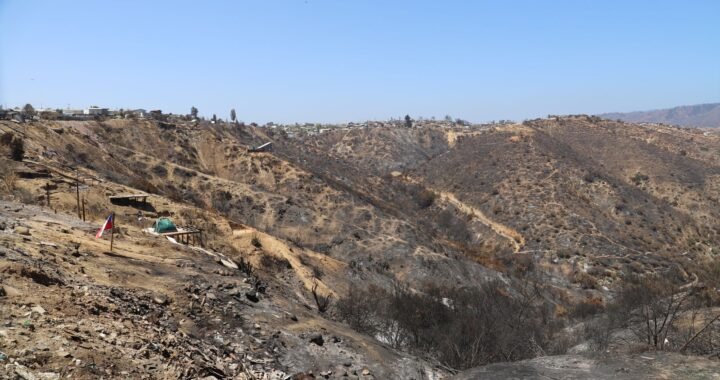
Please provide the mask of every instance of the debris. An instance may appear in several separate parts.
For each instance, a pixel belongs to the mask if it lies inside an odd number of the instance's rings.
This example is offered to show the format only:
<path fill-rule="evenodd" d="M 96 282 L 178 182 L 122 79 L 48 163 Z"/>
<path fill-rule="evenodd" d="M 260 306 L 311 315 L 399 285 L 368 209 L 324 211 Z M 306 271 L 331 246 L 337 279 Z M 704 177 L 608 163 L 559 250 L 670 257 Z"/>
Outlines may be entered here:
<path fill-rule="evenodd" d="M 14 364 L 14 370 L 16 375 L 25 380 L 51 380 L 60 379 L 59 374 L 50 372 L 44 372 L 35 374 L 31 372 L 28 368 L 16 362 Z"/>
<path fill-rule="evenodd" d="M 63 349 L 60 349 L 55 352 L 56 356 L 63 358 L 66 358 L 70 356 L 71 354 Z"/>
<path fill-rule="evenodd" d="M 36 305 L 32 307 L 31 306 L 31 311 L 39 314 L 42 315 L 46 314 L 46 310 L 41 306 L 40 305 Z"/>
<path fill-rule="evenodd" d="M 238 269 L 238 265 L 233 262 L 232 260 L 228 259 L 221 258 L 220 261 L 220 263 L 226 267 L 233 269 Z"/>

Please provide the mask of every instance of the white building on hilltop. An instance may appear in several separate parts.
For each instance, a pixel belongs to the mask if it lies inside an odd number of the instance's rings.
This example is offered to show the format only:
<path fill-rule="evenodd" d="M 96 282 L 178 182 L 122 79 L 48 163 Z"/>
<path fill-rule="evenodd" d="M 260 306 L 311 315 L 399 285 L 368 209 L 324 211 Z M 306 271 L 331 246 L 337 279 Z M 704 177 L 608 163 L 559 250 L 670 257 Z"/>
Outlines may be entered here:
<path fill-rule="evenodd" d="M 87 115 L 96 116 L 94 115 L 99 115 L 103 116 L 108 114 L 109 110 L 108 108 L 101 108 L 96 106 L 92 106 L 84 110 L 84 114 Z"/>

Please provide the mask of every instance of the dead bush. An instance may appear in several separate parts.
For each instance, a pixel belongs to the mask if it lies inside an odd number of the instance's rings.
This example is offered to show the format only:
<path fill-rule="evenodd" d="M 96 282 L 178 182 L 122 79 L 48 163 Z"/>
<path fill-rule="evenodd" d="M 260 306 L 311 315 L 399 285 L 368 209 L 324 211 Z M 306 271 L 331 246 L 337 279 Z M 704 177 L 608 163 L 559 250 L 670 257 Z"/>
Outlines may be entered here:
<path fill-rule="evenodd" d="M 584 289 L 596 289 L 598 285 L 597 281 L 594 277 L 587 273 L 579 271 L 575 274 L 574 278 L 574 282 L 580 285 Z"/>
<path fill-rule="evenodd" d="M 179 167 L 175 167 L 173 170 L 173 175 L 176 176 L 188 179 L 193 177 L 197 175 L 195 172 L 187 170 L 184 169 Z"/>
<path fill-rule="evenodd" d="M 583 327 L 583 335 L 589 346 L 590 350 L 598 352 L 607 350 L 611 341 L 613 329 L 613 323 L 606 314 L 596 319 L 588 322 Z"/>
<path fill-rule="evenodd" d="M 137 178 L 130 181 L 129 186 L 137 189 L 147 193 L 154 193 L 156 194 L 160 192 L 158 188 L 153 184 L 147 180 L 143 178 Z"/>
<path fill-rule="evenodd" d="M 260 262 L 261 266 L 271 272 L 276 273 L 282 271 L 286 269 L 291 269 L 292 267 L 290 263 L 287 259 L 274 256 L 272 255 L 266 254 L 261 257 Z"/>
<path fill-rule="evenodd" d="M 14 135 L 12 132 L 4 132 L 0 137 L 0 145 L 6 146 L 10 146 L 11 141 L 12 142 Z"/>
<path fill-rule="evenodd" d="M 3 189 L 7 192 L 12 193 L 15 189 L 17 178 L 12 166 L 12 162 L 4 158 L 0 158 L 0 175 L 2 178 L 2 185 Z"/>
<path fill-rule="evenodd" d="M 163 178 L 167 177 L 168 171 L 166 167 L 162 165 L 156 165 L 152 168 L 152 172 L 156 175 L 162 178 Z"/>
<path fill-rule="evenodd" d="M 623 325 L 629 328 L 641 342 L 660 350 L 664 349 L 668 334 L 674 329 L 678 318 L 690 304 L 692 292 L 682 290 L 676 285 L 657 275 L 641 277 L 629 277 L 623 286 L 618 296 L 617 302 L 613 305 L 613 313 L 618 321 L 622 321 Z"/>
<path fill-rule="evenodd" d="M 313 285 L 311 291 L 316 304 L 317 308 L 320 313 L 324 313 L 330 308 L 331 302 L 332 294 L 329 293 L 325 295 L 321 295 L 317 289 L 319 284 L 317 279 L 313 279 Z"/>
<path fill-rule="evenodd" d="M 435 193 L 427 189 L 424 189 L 416 195 L 415 199 L 419 207 L 423 209 L 430 207 L 434 202 L 436 197 Z"/>
<path fill-rule="evenodd" d="M 212 205 L 218 212 L 228 215 L 232 210 L 232 204 L 233 196 L 230 192 L 223 190 L 213 193 L 212 201 Z"/>
<path fill-rule="evenodd" d="M 575 318 L 585 319 L 589 317 L 600 313 L 605 311 L 605 307 L 604 303 L 602 299 L 598 297 L 588 297 L 579 303 L 572 309 L 571 316 Z"/>
<path fill-rule="evenodd" d="M 450 288 L 438 286 L 428 286 L 425 294 L 410 290 L 405 286 L 396 283 L 389 292 L 375 287 L 364 289 L 352 287 L 347 296 L 337 303 L 338 316 L 356 329 L 379 337 L 395 347 L 419 354 L 432 356 L 448 367 L 462 369 L 494 362 L 519 360 L 533 357 L 545 350 L 554 350 L 551 344 L 555 328 L 551 326 L 538 295 L 537 288 L 529 282 L 518 283 L 512 292 L 501 282 L 491 282 L 479 288 Z"/>
<path fill-rule="evenodd" d="M 376 314 L 378 309 L 377 302 L 386 299 L 387 295 L 385 290 L 372 284 L 366 289 L 361 289 L 353 282 L 349 289 L 347 296 L 340 299 L 336 302 L 336 310 L 339 318 L 347 323 L 355 330 L 370 336 L 376 336 L 380 328 L 380 322 Z"/>

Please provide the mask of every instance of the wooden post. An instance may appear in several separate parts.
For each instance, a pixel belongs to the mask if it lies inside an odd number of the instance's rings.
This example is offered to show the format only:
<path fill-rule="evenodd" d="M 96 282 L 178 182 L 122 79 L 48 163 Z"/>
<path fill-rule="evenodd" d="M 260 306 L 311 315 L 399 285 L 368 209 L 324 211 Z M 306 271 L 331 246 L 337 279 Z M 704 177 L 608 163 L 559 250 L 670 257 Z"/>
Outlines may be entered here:
<path fill-rule="evenodd" d="M 79 171 L 76 167 L 76 191 L 77 209 L 78 217 L 80 220 L 81 216 L 80 196 L 79 194 Z"/>
<path fill-rule="evenodd" d="M 86 221 L 86 214 L 85 209 L 86 199 L 87 198 L 83 197 L 82 202 L 82 220 L 85 221 Z"/>
<path fill-rule="evenodd" d="M 116 227 L 116 221 L 115 214 L 114 212 L 110 215 L 112 215 L 112 223 L 111 234 L 110 251 L 112 252 L 113 250 L 114 234 Z"/>
<path fill-rule="evenodd" d="M 50 209 L 51 202 L 50 204 L 50 184 L 49 182 L 45 184 L 46 195 L 46 199 L 47 205 Z"/>

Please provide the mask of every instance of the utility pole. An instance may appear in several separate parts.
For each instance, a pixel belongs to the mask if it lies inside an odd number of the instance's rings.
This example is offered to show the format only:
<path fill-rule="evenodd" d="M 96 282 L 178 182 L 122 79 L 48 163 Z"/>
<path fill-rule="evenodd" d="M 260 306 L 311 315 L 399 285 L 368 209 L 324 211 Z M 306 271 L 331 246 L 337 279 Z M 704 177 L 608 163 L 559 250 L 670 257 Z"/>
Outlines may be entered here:
<path fill-rule="evenodd" d="M 113 250 L 114 234 L 116 227 L 115 213 L 113 211 L 112 216 L 112 223 L 111 234 L 110 251 L 112 252 Z"/>
<path fill-rule="evenodd" d="M 49 182 L 45 184 L 46 196 L 46 203 L 48 208 L 50 208 L 51 204 L 50 195 L 50 184 Z"/>
<path fill-rule="evenodd" d="M 79 187 L 79 170 L 80 169 L 76 168 L 76 191 L 77 207 L 78 217 L 80 220 L 81 216 L 80 202 Z"/>

